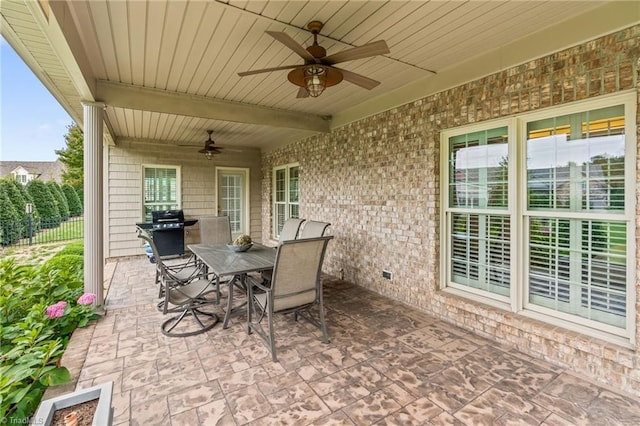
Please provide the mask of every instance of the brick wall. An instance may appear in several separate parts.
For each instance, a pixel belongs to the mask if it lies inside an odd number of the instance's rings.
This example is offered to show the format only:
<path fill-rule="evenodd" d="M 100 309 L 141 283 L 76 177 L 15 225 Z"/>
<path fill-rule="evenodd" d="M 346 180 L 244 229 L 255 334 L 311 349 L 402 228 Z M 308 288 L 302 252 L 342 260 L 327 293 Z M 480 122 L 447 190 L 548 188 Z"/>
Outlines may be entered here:
<path fill-rule="evenodd" d="M 438 291 L 440 233 L 439 202 L 439 143 L 441 130 L 631 89 L 638 90 L 638 59 L 640 55 L 640 25 L 546 56 L 335 129 L 330 133 L 294 143 L 274 152 L 263 154 L 262 172 L 263 220 L 263 239 L 267 240 L 271 233 L 271 173 L 274 166 L 295 162 L 300 164 L 301 217 L 332 222 L 330 230 L 336 238 L 331 242 L 325 265 L 326 272 L 339 276 L 375 291 L 424 310 L 477 333 L 517 347 L 534 356 L 562 365 L 628 392 L 640 395 L 640 359 L 638 351 L 627 349 L 538 321 Z M 382 279 L 382 269 L 393 271 L 392 281 Z"/>

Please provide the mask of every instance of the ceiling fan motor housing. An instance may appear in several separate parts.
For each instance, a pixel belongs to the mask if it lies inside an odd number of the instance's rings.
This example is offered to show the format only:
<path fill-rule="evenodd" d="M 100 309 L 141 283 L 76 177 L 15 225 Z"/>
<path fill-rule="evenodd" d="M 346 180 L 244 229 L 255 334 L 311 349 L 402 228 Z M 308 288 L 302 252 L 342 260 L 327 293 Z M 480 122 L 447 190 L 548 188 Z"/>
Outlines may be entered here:
<path fill-rule="evenodd" d="M 324 58 L 326 55 L 326 49 L 319 45 L 314 42 L 314 44 L 307 47 L 306 49 L 314 58 L 319 59 Z"/>

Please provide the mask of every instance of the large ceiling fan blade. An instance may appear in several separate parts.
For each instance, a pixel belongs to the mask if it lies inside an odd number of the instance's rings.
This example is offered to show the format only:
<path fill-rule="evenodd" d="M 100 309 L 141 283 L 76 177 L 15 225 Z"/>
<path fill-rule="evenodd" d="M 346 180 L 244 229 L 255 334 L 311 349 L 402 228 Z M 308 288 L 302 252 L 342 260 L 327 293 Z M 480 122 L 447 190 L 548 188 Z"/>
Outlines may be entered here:
<path fill-rule="evenodd" d="M 379 40 L 365 45 L 349 49 L 330 55 L 322 59 L 322 63 L 335 64 L 348 61 L 365 58 L 378 55 L 382 55 L 390 53 L 388 46 L 384 40 Z"/>
<path fill-rule="evenodd" d="M 309 97 L 309 94 L 306 88 L 304 87 L 300 87 L 297 93 L 297 94 L 296 98 L 305 98 Z"/>
<path fill-rule="evenodd" d="M 316 62 L 315 58 L 301 45 L 297 42 L 290 36 L 287 34 L 282 32 L 266 31 L 266 33 L 270 35 L 296 53 L 306 61 L 304 62 Z"/>
<path fill-rule="evenodd" d="M 335 67 L 332 68 L 339 70 L 343 75 L 344 80 L 348 81 L 359 86 L 364 88 L 370 90 L 374 88 L 380 84 L 380 82 L 364 76 L 350 71 Z"/>
<path fill-rule="evenodd" d="M 299 65 L 290 65 L 263 69 L 247 71 L 243 72 L 239 72 L 238 75 L 242 77 L 252 75 L 269 72 L 291 69 L 301 66 L 301 65 L 297 64 Z"/>

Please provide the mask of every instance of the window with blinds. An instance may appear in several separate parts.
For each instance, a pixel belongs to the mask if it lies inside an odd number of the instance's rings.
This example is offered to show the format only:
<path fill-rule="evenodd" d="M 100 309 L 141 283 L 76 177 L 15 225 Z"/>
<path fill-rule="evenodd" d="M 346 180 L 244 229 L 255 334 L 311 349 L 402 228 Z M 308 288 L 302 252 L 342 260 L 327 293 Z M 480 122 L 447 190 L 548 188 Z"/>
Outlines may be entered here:
<path fill-rule="evenodd" d="M 143 186 L 144 190 L 143 197 L 143 216 L 145 221 L 151 222 L 151 211 L 178 209 L 180 205 L 179 167 L 155 166 L 149 166 L 143 165 Z"/>
<path fill-rule="evenodd" d="M 508 169 L 509 165 L 507 127 L 493 129 L 456 136 L 449 139 L 449 212 L 448 217 L 451 229 L 450 266 L 452 283 L 496 294 L 508 296 L 510 283 L 510 240 L 511 228 L 508 208 Z"/>
<path fill-rule="evenodd" d="M 563 114 L 539 112 L 503 121 L 504 125 L 474 125 L 472 132 L 456 129 L 442 133 L 443 195 L 443 234 L 447 250 L 442 260 L 444 287 L 460 290 L 477 300 L 491 299 L 514 311 L 527 310 L 546 316 L 554 323 L 565 321 L 631 338 L 635 308 L 632 288 L 635 284 L 635 155 L 634 112 L 635 97 L 631 95 L 615 95 L 607 107 L 601 99 L 562 108 Z"/>
<path fill-rule="evenodd" d="M 610 107 L 582 112 L 527 123 L 527 209 L 529 248 L 529 280 L 528 301 L 532 304 L 623 328 L 626 323 L 627 250 L 627 224 L 625 216 L 625 132 L 624 105 Z M 562 218 L 555 217 L 562 212 Z"/>
<path fill-rule="evenodd" d="M 273 175 L 273 213 L 274 217 L 273 232 L 274 237 L 278 238 L 285 221 L 290 218 L 299 218 L 299 167 L 296 163 L 274 168 Z"/>

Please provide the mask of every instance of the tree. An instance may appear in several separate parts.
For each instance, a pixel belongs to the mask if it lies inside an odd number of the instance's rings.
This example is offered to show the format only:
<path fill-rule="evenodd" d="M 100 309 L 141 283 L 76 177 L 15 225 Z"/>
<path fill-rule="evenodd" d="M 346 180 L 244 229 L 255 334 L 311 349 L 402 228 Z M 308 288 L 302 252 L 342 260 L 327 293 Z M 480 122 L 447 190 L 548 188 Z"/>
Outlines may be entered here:
<path fill-rule="evenodd" d="M 46 183 L 54 198 L 57 207 L 61 217 L 62 221 L 68 220 L 70 215 L 68 203 L 58 183 L 52 180 Z"/>
<path fill-rule="evenodd" d="M 0 245 L 10 245 L 16 242 L 20 238 L 22 231 L 20 220 L 20 218 L 16 210 L 4 189 L 4 185 L 0 187 Z"/>
<path fill-rule="evenodd" d="M 61 221 L 61 216 L 55 201 L 54 197 L 46 184 L 38 179 L 32 179 L 27 185 L 27 190 L 31 196 L 40 215 L 41 223 L 42 228 L 52 228 L 58 226 Z"/>
<path fill-rule="evenodd" d="M 25 185 L 23 185 L 16 180 L 11 178 L 11 183 L 19 190 L 22 196 L 26 203 L 30 203 L 32 206 L 32 231 L 36 232 L 40 230 L 40 215 L 34 202 L 32 197 L 28 192 Z"/>
<path fill-rule="evenodd" d="M 0 180 L 0 186 L 13 206 L 18 216 L 18 223 L 15 225 L 19 228 L 18 231 L 21 236 L 27 236 L 27 215 L 25 207 L 26 203 L 22 194 L 16 186 L 11 182 L 16 180 L 9 177 Z"/>
<path fill-rule="evenodd" d="M 83 207 L 81 202 L 74 188 L 70 184 L 64 183 L 61 187 L 62 191 L 66 198 L 69 206 L 69 211 L 70 215 L 74 217 L 81 215 L 83 211 Z"/>
<path fill-rule="evenodd" d="M 83 164 L 83 159 L 84 155 L 83 150 L 84 139 L 82 130 L 75 123 L 67 127 L 68 132 L 65 136 L 66 148 L 55 151 L 59 159 L 65 166 L 65 170 L 62 174 L 62 181 L 72 186 L 76 192 L 82 204 L 83 196 L 83 185 L 84 179 Z"/>

